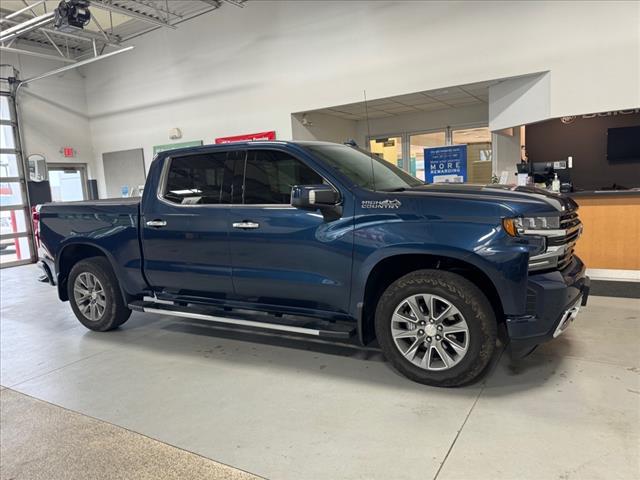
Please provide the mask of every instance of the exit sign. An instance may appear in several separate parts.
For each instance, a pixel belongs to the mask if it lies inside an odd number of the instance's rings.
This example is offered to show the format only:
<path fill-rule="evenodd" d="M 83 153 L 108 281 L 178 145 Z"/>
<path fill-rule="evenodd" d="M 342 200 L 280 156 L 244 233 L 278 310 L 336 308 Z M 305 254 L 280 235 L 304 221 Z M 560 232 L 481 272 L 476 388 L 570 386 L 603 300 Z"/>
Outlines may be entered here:
<path fill-rule="evenodd" d="M 71 147 L 63 147 L 62 150 L 63 156 L 69 158 L 69 157 L 73 157 L 75 156 L 75 152 L 73 148 Z"/>

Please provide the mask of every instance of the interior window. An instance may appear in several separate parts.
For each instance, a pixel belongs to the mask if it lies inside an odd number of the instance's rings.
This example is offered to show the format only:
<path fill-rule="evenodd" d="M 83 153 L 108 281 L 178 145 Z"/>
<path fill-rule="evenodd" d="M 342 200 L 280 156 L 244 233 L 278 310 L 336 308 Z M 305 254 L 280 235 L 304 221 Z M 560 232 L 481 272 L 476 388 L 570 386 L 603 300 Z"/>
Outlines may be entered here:
<path fill-rule="evenodd" d="M 274 150 L 250 150 L 247 157 L 243 193 L 244 204 L 289 204 L 292 187 L 296 185 L 315 185 L 323 183 L 323 178 L 310 168 L 295 158 L 286 153 Z"/>
<path fill-rule="evenodd" d="M 179 204 L 186 205 L 218 204 L 224 202 L 223 187 L 225 178 L 230 179 L 232 174 L 227 161 L 227 156 L 226 152 L 184 156 L 171 159 L 164 197 L 168 201 Z"/>

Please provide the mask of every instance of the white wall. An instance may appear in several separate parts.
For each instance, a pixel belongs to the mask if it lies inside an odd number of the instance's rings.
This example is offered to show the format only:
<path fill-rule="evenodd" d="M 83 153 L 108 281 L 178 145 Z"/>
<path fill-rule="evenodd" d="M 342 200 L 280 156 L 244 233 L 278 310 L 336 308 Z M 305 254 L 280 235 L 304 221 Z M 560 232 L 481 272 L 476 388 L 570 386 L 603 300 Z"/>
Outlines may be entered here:
<path fill-rule="evenodd" d="M 521 147 L 522 141 L 520 128 L 510 128 L 492 134 L 492 145 L 494 157 L 493 173 L 500 178 L 502 171 L 508 171 L 507 183 L 516 183 L 517 179 L 516 174 L 517 170 L 517 166 L 520 162 L 521 156 Z"/>
<path fill-rule="evenodd" d="M 366 146 L 366 139 L 370 132 L 371 136 L 385 136 L 407 132 L 424 132 L 432 130 L 441 130 L 448 126 L 453 128 L 487 125 L 488 119 L 488 107 L 485 103 L 466 107 L 452 108 L 434 111 L 401 114 L 383 118 L 371 118 L 368 123 L 364 120 L 358 121 L 353 121 L 315 112 L 307 112 L 306 117 L 313 125 L 305 127 L 302 123 L 302 114 L 295 114 L 291 116 L 292 126 L 292 138 L 296 140 L 318 140 L 342 143 L 348 139 L 354 139 L 361 146 Z"/>
<path fill-rule="evenodd" d="M 279 138 L 292 138 L 291 113 L 359 101 L 365 88 L 370 99 L 486 80 L 549 71 L 550 117 L 640 106 L 640 2 L 384 2 L 380 1 L 334 2 L 315 1 L 295 2 L 250 1 L 242 10 L 226 5 L 214 13 L 191 20 L 174 31 L 162 29 L 134 40 L 135 51 L 89 66 L 86 85 L 95 152 L 98 160 L 102 152 L 143 147 L 147 164 L 151 159 L 151 145 L 167 143 L 167 129 L 180 126 L 186 139 L 210 142 L 217 136 L 275 129 Z"/>
<path fill-rule="evenodd" d="M 297 140 L 315 140 L 328 141 L 338 143 L 343 143 L 347 140 L 351 139 L 355 140 L 358 134 L 356 121 L 348 120 L 333 116 L 324 114 L 311 112 L 306 115 L 307 121 L 311 122 L 311 125 L 303 125 L 303 114 L 295 114 L 291 115 L 292 129 L 292 134 L 291 138 Z"/>
<path fill-rule="evenodd" d="M 96 172 L 94 155 L 88 117 L 84 81 L 81 71 L 75 69 L 56 76 L 37 81 L 21 87 L 18 97 L 18 109 L 25 157 L 31 154 L 42 154 L 48 163 L 87 163 L 89 178 L 93 178 Z M 21 79 L 26 79 L 55 69 L 64 65 L 59 62 L 27 56 L 21 56 L 2 52 L 2 63 L 12 64 L 19 70 Z M 76 149 L 76 157 L 66 159 L 59 150 L 66 146 Z"/>
<path fill-rule="evenodd" d="M 366 145 L 366 138 L 370 129 L 371 136 L 383 136 L 406 132 L 423 132 L 433 130 L 443 130 L 446 126 L 457 128 L 457 127 L 486 126 L 488 121 L 488 107 L 485 103 L 467 107 L 451 108 L 433 111 L 405 114 L 389 117 L 370 119 L 368 126 L 366 121 L 357 121 L 357 140 L 359 145 Z"/>
<path fill-rule="evenodd" d="M 372 1 L 338 2 L 312 1 L 297 2 L 249 1 L 243 9 L 224 4 L 223 8 L 180 25 L 177 30 L 161 29 L 133 40 L 134 51 L 86 67 L 86 89 L 94 155 L 100 174 L 102 152 L 144 147 L 146 164 L 151 162 L 152 145 L 168 143 L 167 132 L 170 127 L 181 127 L 185 140 L 213 141 L 214 137 L 275 129 L 279 138 L 292 138 L 291 113 L 360 101 L 364 89 L 371 100 L 400 94 L 549 71 L 549 117 L 640 107 L 640 2 L 592 1 L 394 2 Z M 75 135 L 74 129 L 53 112 L 64 112 L 62 119 L 75 118 L 84 132 L 83 117 L 45 104 L 42 109 L 32 108 L 44 143 L 60 146 L 63 134 Z"/>
<path fill-rule="evenodd" d="M 489 87 L 489 126 L 492 131 L 533 123 L 551 118 L 551 97 L 550 84 L 551 74 L 547 72 L 541 74 L 514 78 L 503 81 Z"/>

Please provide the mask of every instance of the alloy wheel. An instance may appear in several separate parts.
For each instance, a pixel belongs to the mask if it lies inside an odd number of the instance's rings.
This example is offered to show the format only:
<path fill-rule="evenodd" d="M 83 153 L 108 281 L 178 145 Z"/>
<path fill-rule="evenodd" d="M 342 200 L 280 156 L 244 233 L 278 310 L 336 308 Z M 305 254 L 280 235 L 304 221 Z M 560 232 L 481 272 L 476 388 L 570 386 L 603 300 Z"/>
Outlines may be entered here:
<path fill-rule="evenodd" d="M 391 332 L 393 340 L 397 348 L 408 361 L 425 370 L 436 371 L 448 370 L 456 365 L 464 358 L 469 346 L 469 329 L 466 321 L 459 309 L 448 300 L 439 296 L 425 293 L 412 295 L 401 301 L 394 310 L 391 322 Z"/>
<path fill-rule="evenodd" d="M 106 297 L 104 289 L 101 283 L 96 276 L 88 272 L 83 272 L 76 277 L 74 284 L 74 295 L 75 301 L 80 311 L 84 317 L 91 321 L 96 321 L 100 320 L 104 313 L 106 308 Z"/>

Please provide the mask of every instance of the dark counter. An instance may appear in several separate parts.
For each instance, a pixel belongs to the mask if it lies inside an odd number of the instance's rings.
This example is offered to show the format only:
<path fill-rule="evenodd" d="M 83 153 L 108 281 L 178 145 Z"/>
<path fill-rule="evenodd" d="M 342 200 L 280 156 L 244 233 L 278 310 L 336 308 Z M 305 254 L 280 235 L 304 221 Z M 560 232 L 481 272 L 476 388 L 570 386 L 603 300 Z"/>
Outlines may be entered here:
<path fill-rule="evenodd" d="M 604 190 L 578 191 L 564 194 L 573 197 L 606 197 L 627 196 L 640 195 L 640 189 L 635 189 L 631 190 Z"/>

